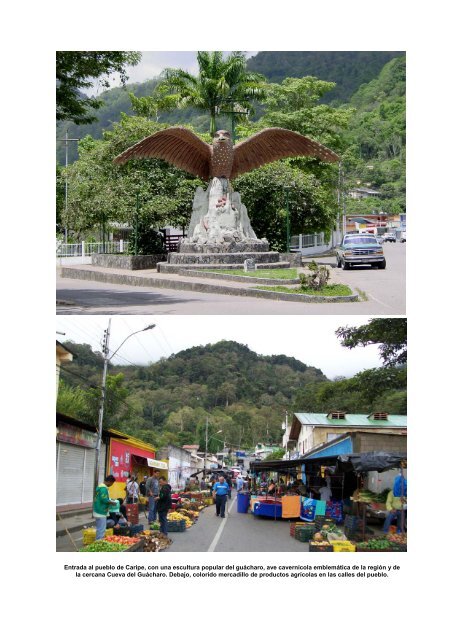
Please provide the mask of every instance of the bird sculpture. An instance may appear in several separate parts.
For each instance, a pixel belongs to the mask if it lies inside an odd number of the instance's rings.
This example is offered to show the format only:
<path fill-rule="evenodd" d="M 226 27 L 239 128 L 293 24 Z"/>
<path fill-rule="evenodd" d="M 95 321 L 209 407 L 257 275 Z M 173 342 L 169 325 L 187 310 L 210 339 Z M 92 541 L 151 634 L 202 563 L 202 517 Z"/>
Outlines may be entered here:
<path fill-rule="evenodd" d="M 288 157 L 303 156 L 316 157 L 325 162 L 335 162 L 340 159 L 335 153 L 324 146 L 298 133 L 281 128 L 266 128 L 234 146 L 229 132 L 224 130 L 216 131 L 212 145 L 207 144 L 191 131 L 183 127 L 170 127 L 145 138 L 125 151 L 115 158 L 115 163 L 122 164 L 132 158 L 158 158 L 166 161 L 180 169 L 184 170 L 205 180 L 216 178 L 231 180 L 240 175 L 271 162 Z"/>

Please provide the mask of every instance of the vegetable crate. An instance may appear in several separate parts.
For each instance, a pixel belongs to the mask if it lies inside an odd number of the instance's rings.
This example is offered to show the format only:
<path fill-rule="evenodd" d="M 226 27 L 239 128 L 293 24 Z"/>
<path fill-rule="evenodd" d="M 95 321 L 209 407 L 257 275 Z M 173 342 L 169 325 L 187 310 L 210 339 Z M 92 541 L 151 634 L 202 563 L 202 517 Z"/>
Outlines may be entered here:
<path fill-rule="evenodd" d="M 87 528 L 83 530 L 83 545 L 88 545 L 94 542 L 95 542 L 96 534 L 96 529 L 94 528 Z M 113 535 L 113 530 L 114 529 L 110 528 L 105 530 L 105 536 Z"/>
<path fill-rule="evenodd" d="M 179 520 L 177 521 L 168 521 L 167 526 L 167 528 L 168 532 L 182 532 L 186 531 L 186 524 L 185 520 Z"/>
<path fill-rule="evenodd" d="M 333 552 L 333 545 L 331 544 L 314 544 L 310 541 L 309 548 L 309 552 Z"/>
<path fill-rule="evenodd" d="M 290 534 L 293 538 L 295 535 L 296 529 L 300 527 L 307 526 L 306 523 L 300 522 L 290 523 Z"/>
<path fill-rule="evenodd" d="M 336 541 L 336 540 L 331 542 L 333 549 L 334 552 L 355 552 L 356 550 L 356 546 L 351 543 L 352 542 L 346 541 Z"/>
<path fill-rule="evenodd" d="M 133 536 L 137 534 L 137 533 L 141 533 L 144 529 L 144 527 L 143 525 L 135 524 L 137 525 L 132 525 L 130 528 L 130 536 Z"/>
<path fill-rule="evenodd" d="M 295 531 L 295 539 L 300 541 L 303 542 L 309 542 L 312 538 L 315 532 L 315 527 L 313 526 L 303 526 L 301 527 L 297 527 Z"/>

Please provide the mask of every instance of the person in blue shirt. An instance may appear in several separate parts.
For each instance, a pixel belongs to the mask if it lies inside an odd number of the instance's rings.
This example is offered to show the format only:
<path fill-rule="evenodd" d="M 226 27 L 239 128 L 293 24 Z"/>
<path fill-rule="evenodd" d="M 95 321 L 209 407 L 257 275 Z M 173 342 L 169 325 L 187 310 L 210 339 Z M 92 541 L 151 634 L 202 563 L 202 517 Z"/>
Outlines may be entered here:
<path fill-rule="evenodd" d="M 221 516 L 223 519 L 225 516 L 225 507 L 227 498 L 229 491 L 229 486 L 224 477 L 220 476 L 218 481 L 214 483 L 213 489 L 213 493 L 215 498 L 216 512 L 216 517 Z"/>

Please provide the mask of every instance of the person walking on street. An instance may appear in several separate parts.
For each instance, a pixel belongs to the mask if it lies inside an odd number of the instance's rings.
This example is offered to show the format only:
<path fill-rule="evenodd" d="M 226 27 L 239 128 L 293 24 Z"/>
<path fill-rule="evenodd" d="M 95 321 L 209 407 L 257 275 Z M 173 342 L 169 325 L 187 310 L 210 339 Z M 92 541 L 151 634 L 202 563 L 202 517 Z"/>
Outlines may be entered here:
<path fill-rule="evenodd" d="M 152 476 L 149 477 L 146 482 L 146 494 L 148 498 L 148 522 L 149 524 L 153 523 L 156 519 L 156 498 L 158 497 L 160 488 L 159 487 L 159 471 L 155 470 Z"/>
<path fill-rule="evenodd" d="M 243 479 L 241 475 L 238 475 L 236 480 L 236 484 L 237 492 L 241 492 L 242 488 L 243 488 L 244 483 Z"/>
<path fill-rule="evenodd" d="M 168 532 L 168 522 L 167 518 L 168 512 L 172 506 L 171 491 L 171 486 L 167 482 L 167 480 L 162 476 L 159 480 L 159 494 L 157 498 L 157 506 L 156 506 L 160 524 L 160 532 L 166 536 L 167 536 Z"/>
<path fill-rule="evenodd" d="M 230 489 L 228 484 L 225 480 L 223 476 L 220 476 L 219 481 L 214 484 L 213 489 L 213 494 L 215 499 L 216 511 L 216 517 L 221 516 L 223 519 L 225 516 L 225 507 L 228 494 Z"/>
<path fill-rule="evenodd" d="M 139 492 L 139 486 L 134 475 L 129 480 L 126 485 L 126 504 L 134 504 L 138 502 Z"/>
<path fill-rule="evenodd" d="M 110 499 L 108 488 L 114 484 L 115 480 L 114 475 L 110 475 L 105 478 L 104 483 L 100 483 L 96 489 L 93 507 L 93 515 L 95 519 L 96 527 L 96 540 L 100 540 L 104 537 L 106 528 L 107 518 L 110 505 L 116 505 L 116 501 Z"/>

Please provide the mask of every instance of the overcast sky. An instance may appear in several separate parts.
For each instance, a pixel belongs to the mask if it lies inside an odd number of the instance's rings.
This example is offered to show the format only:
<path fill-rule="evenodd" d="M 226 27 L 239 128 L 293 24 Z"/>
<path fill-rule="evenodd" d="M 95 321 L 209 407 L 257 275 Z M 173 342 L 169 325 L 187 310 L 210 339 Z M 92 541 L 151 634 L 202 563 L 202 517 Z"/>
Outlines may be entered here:
<path fill-rule="evenodd" d="M 308 365 L 317 367 L 330 379 L 339 376 L 349 377 L 360 371 L 381 365 L 376 346 L 360 347 L 350 350 L 341 346 L 334 332 L 340 326 L 357 326 L 368 321 L 367 317 L 347 316 L 334 317 L 314 316 L 298 317 L 292 316 L 160 316 L 116 316 L 112 318 L 110 345 L 110 354 L 113 354 L 127 336 L 151 324 L 156 324 L 155 328 L 131 337 L 120 349 L 112 361 L 116 364 L 147 364 L 196 345 L 204 345 L 222 340 L 233 340 L 246 345 L 252 350 L 261 355 L 282 354 L 296 358 Z M 67 334 L 55 336 L 61 343 L 67 340 L 90 344 L 94 350 L 100 351 L 103 333 L 108 324 L 108 316 L 76 316 L 57 316 L 57 330 Z"/>
<path fill-rule="evenodd" d="M 196 60 L 197 51 L 182 51 L 172 52 L 154 51 L 152 52 L 144 51 L 140 62 L 135 67 L 127 66 L 128 83 L 141 82 L 157 77 L 165 67 L 181 68 L 193 74 L 197 73 L 198 68 Z M 105 90 L 95 79 L 93 89 L 84 91 L 88 95 L 96 95 Z M 120 86 L 120 81 L 119 76 L 110 76 L 109 80 L 111 87 Z M 252 52 L 246 52 L 247 57 L 254 55 L 258 52 L 254 51 Z M 223 52 L 227 54 L 230 52 Z"/>

